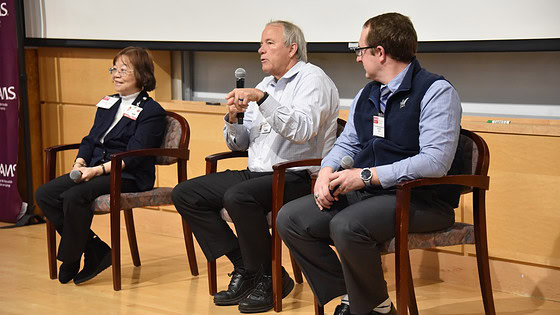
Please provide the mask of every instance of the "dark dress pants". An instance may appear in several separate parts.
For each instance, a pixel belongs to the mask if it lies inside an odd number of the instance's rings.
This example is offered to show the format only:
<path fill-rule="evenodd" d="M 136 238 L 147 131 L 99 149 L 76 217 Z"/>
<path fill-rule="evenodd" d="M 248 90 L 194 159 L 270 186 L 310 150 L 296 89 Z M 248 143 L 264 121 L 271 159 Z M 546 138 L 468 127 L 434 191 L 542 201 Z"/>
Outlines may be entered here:
<path fill-rule="evenodd" d="M 211 261 L 240 248 L 245 268 L 250 272 L 258 271 L 262 266 L 267 270 L 271 270 L 271 239 L 266 214 L 271 211 L 272 201 L 272 172 L 252 172 L 248 170 L 234 171 L 227 171 L 210 174 L 182 182 L 174 188 L 172 196 L 174 204 L 180 214 L 190 225 L 197 240 L 207 259 Z M 310 177 L 307 171 L 287 172 L 284 196 L 285 202 L 301 197 L 309 193 L 311 188 Z M 221 218 L 219 212 L 223 207 L 227 210 L 235 226 L 237 237 L 226 222 Z"/>
<path fill-rule="evenodd" d="M 383 274 L 380 254 L 377 245 L 394 237 L 396 195 L 394 191 L 382 190 L 372 193 L 363 191 L 352 191 L 344 196 L 329 209 L 322 211 L 316 205 L 312 194 L 286 204 L 279 213 L 277 223 L 279 234 L 298 262 L 320 304 L 324 305 L 334 298 L 345 294 L 349 295 L 350 306 L 352 314 L 365 314 L 388 298 L 387 286 Z M 454 224 L 454 212 L 452 207 L 436 198 L 433 192 L 424 190 L 412 192 L 410 208 L 410 232 L 427 232 L 446 228 Z M 340 260 L 330 245 L 335 244 Z"/>
<path fill-rule="evenodd" d="M 61 236 L 57 258 L 63 262 L 71 263 L 79 260 L 84 252 L 87 241 L 94 235 L 90 229 L 93 217 L 92 203 L 99 196 L 110 193 L 110 175 L 105 175 L 97 176 L 86 182 L 74 183 L 70 178 L 68 173 L 52 180 L 36 189 L 36 199 L 37 203 L 45 215 L 54 225 L 57 231 Z M 138 191 L 134 180 L 122 179 L 122 192 L 129 192 Z"/>

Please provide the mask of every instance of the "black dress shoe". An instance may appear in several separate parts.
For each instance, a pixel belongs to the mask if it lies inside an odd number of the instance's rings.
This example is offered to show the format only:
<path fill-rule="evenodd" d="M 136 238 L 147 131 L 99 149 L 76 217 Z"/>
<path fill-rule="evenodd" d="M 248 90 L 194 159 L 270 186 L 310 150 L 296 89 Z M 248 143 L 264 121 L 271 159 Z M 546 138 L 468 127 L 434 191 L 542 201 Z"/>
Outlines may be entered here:
<path fill-rule="evenodd" d="M 348 304 L 342 303 L 340 305 L 336 306 L 334 313 L 334 315 L 351 315 L 350 308 L 350 307 Z"/>
<path fill-rule="evenodd" d="M 58 279 L 62 284 L 66 284 L 76 276 L 79 270 L 80 264 L 80 260 L 77 261 L 72 263 L 65 263 L 63 262 L 60 266 L 59 271 L 59 275 Z"/>
<path fill-rule="evenodd" d="M 272 276 L 263 274 L 258 281 L 254 290 L 245 298 L 239 302 L 239 311 L 242 313 L 254 313 L 265 312 L 273 308 Z M 282 270 L 282 298 L 286 297 L 294 288 L 294 282 L 283 267 Z"/>
<path fill-rule="evenodd" d="M 252 291 L 255 287 L 256 275 L 247 275 L 243 270 L 236 269 L 229 275 L 232 277 L 228 286 L 228 289 L 223 291 L 218 292 L 214 297 L 214 301 L 215 305 L 223 306 L 230 305 L 236 305 Z"/>
<path fill-rule="evenodd" d="M 111 248 L 107 244 L 97 237 L 93 237 L 95 238 L 90 239 L 86 245 L 86 248 L 84 256 L 84 267 L 74 278 L 74 283 L 79 284 L 89 280 L 93 278 L 104 270 L 108 268 L 112 264 L 111 255 Z"/>

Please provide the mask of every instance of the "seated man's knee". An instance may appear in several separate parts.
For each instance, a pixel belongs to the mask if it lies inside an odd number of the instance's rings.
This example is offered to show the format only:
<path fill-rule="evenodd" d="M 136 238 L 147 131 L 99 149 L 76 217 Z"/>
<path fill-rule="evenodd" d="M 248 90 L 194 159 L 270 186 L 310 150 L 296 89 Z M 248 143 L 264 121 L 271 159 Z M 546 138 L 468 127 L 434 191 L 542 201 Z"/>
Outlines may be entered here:
<path fill-rule="evenodd" d="M 347 246 L 350 243 L 360 239 L 363 237 L 362 233 L 360 232 L 359 223 L 349 219 L 345 216 L 337 215 L 330 221 L 329 226 L 330 237 L 338 248 Z"/>
<path fill-rule="evenodd" d="M 188 208 L 192 208 L 198 206 L 201 202 L 203 200 L 198 193 L 196 185 L 193 181 L 188 180 L 183 182 L 176 185 L 172 191 L 172 201 L 176 208 L 180 213 L 184 212 Z"/>
<path fill-rule="evenodd" d="M 291 230 L 294 224 L 294 221 L 292 220 L 292 216 L 295 212 L 293 208 L 290 206 L 290 202 L 281 208 L 277 216 L 276 220 L 276 224 L 277 230 L 280 236 L 284 239 L 287 235 L 289 230 Z"/>
<path fill-rule="evenodd" d="M 247 209 L 241 205 L 243 205 L 255 199 L 251 197 L 251 192 L 242 190 L 236 185 L 228 189 L 225 193 L 223 197 L 223 205 L 230 215 L 235 215 L 238 210 L 242 211 Z"/>

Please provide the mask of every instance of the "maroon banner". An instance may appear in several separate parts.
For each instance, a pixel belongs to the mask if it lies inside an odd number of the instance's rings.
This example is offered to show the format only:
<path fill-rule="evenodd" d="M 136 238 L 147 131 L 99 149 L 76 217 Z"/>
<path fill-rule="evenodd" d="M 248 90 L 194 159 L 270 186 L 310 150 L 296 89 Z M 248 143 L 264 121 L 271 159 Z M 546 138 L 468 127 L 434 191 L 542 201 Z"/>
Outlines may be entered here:
<path fill-rule="evenodd" d="M 22 210 L 22 200 L 19 194 L 17 186 L 17 181 L 16 168 L 18 156 L 18 116 L 19 88 L 18 79 L 19 75 L 18 70 L 18 53 L 17 22 L 15 8 L 15 0 L 4 1 L 0 0 L 0 121 L 0 221 L 12 222 L 16 222 Z"/>

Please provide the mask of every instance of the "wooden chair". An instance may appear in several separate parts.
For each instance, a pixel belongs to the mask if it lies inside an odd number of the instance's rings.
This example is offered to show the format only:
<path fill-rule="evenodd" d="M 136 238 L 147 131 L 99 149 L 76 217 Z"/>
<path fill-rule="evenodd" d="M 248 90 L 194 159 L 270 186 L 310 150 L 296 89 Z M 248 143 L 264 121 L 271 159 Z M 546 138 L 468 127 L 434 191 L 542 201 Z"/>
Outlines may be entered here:
<path fill-rule="evenodd" d="M 284 178 L 286 168 L 293 167 L 299 165 L 287 166 L 294 164 L 291 162 L 277 164 L 273 166 L 273 172 L 272 211 L 268 214 L 267 219 L 272 230 L 272 242 L 273 246 L 272 261 L 273 266 L 272 269 L 273 294 L 274 298 L 274 310 L 279 313 L 282 309 L 282 253 L 282 245 L 281 240 L 276 229 L 276 216 L 283 204 L 284 188 Z M 217 161 L 232 158 L 248 157 L 247 151 L 232 151 L 214 154 L 206 157 L 206 174 L 215 173 L 217 170 Z M 215 261 L 208 261 L 208 272 L 209 292 L 212 296 L 217 293 L 216 265 Z M 301 284 L 303 281 L 301 270 L 291 254 L 290 255 L 295 281 Z M 337 137 L 341 134 L 347 121 L 341 119 L 337 119 Z M 221 215 L 224 220 L 231 222 L 226 209 L 221 209 Z M 320 166 L 321 159 L 315 159 L 311 161 L 318 161 Z M 310 192 L 311 194 L 313 185 L 310 186 Z M 282 171 L 277 170 L 278 167 Z"/>
<path fill-rule="evenodd" d="M 487 314 L 495 314 L 495 310 L 492 292 L 488 256 L 486 225 L 485 193 L 489 188 L 489 178 L 487 174 L 489 166 L 489 151 L 486 143 L 481 137 L 470 131 L 462 129 L 459 143 L 464 155 L 463 175 L 450 175 L 439 178 L 430 178 L 413 180 L 401 183 L 396 186 L 397 192 L 396 217 L 396 237 L 378 246 L 382 254 L 395 253 L 397 308 L 398 314 L 418 314 L 410 265 L 409 249 L 423 249 L 464 244 L 474 244 L 476 248 L 480 284 L 485 312 Z M 461 194 L 472 193 L 473 200 L 474 224 L 458 222 L 448 229 L 431 233 L 408 233 L 410 192 L 414 187 L 448 184 L 464 186 Z M 286 168 L 297 166 L 314 165 L 320 165 L 320 160 L 304 160 L 285 164 L 281 166 L 275 166 L 275 177 L 278 170 L 277 180 L 283 181 L 283 174 Z M 320 315 L 324 314 L 323 306 L 319 305 L 315 297 L 315 314 Z M 278 193 L 282 192 L 280 187 Z"/>
<path fill-rule="evenodd" d="M 169 165 L 177 162 L 178 174 L 178 183 L 187 179 L 187 161 L 189 157 L 188 147 L 190 136 L 190 131 L 188 123 L 182 116 L 172 112 L 167 112 L 167 125 L 162 146 L 158 148 L 145 149 L 125 152 L 111 155 L 111 179 L 110 183 L 111 193 L 97 198 L 92 205 L 93 214 L 110 214 L 111 245 L 112 255 L 113 287 L 116 292 L 121 289 L 120 229 L 120 210 L 123 209 L 130 249 L 134 266 L 140 266 L 140 262 L 133 217 L 132 208 L 168 205 L 172 205 L 171 194 L 173 187 L 156 187 L 152 190 L 144 192 L 126 193 L 121 193 L 121 180 L 122 166 L 121 162 L 124 157 L 135 156 L 156 156 L 156 165 Z M 79 148 L 79 144 L 69 144 L 50 147 L 46 149 L 46 169 L 45 180 L 50 181 L 56 177 L 56 152 Z M 56 237 L 54 225 L 47 219 L 47 241 L 50 279 L 57 279 L 56 244 Z M 198 276 L 198 271 L 191 228 L 184 219 L 182 223 L 188 259 L 192 276 Z"/>

